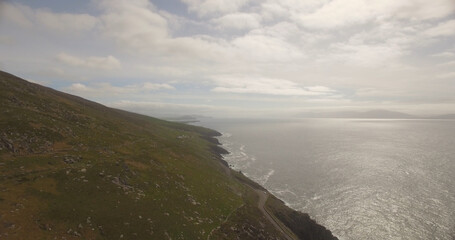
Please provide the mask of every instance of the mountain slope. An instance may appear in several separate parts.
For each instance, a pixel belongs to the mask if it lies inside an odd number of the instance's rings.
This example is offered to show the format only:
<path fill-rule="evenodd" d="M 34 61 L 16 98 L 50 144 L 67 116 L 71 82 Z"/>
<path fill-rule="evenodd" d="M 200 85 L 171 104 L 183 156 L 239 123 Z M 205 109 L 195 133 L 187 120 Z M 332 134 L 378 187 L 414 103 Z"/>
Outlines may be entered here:
<path fill-rule="evenodd" d="M 214 138 L 218 133 L 212 130 L 178 123 L 174 123 L 107 107 L 90 101 L 31 83 L 4 72 L 0 73 L 0 239 L 211 239 L 286 239 L 285 235 L 265 217 L 258 207 L 258 196 L 254 190 L 262 188 L 239 173 L 228 169 L 218 154 L 223 152 Z M 295 238 L 295 234 L 306 239 L 333 239 L 330 232 L 310 219 L 307 215 L 290 210 L 280 201 L 270 196 L 266 204 L 272 214 L 282 221 L 281 226 Z"/>

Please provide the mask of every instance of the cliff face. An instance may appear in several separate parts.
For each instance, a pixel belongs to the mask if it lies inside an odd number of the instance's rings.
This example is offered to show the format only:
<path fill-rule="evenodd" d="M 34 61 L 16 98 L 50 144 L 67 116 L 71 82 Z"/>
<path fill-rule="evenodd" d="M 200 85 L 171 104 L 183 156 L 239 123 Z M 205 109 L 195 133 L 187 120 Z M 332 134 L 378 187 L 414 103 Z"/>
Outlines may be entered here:
<path fill-rule="evenodd" d="M 286 239 L 290 237 L 306 239 L 332 239 L 330 232 L 320 233 L 321 226 L 303 219 L 309 217 L 288 209 L 279 201 L 270 196 L 262 209 L 258 207 L 259 197 L 256 191 L 258 187 L 240 174 L 228 169 L 221 159 L 219 154 L 224 152 L 212 137 L 218 135 L 215 131 L 199 127 L 170 122 L 106 107 L 90 101 L 31 83 L 4 72 L 0 72 L 0 239 L 15 239 L 120 239 Z M 264 208 L 279 221 L 279 228 L 263 213 Z M 283 234 L 282 229 L 295 233 Z"/>

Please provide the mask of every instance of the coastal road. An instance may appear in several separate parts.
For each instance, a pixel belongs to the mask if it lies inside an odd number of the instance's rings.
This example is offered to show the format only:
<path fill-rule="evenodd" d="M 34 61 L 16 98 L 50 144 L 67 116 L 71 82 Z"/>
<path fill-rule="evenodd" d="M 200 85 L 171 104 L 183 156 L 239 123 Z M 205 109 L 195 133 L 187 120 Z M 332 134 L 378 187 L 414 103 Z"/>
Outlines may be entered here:
<path fill-rule="evenodd" d="M 291 231 L 286 229 L 285 228 L 285 227 L 279 224 L 277 220 L 265 209 L 265 204 L 269 196 L 269 193 L 253 187 L 247 184 L 247 186 L 254 190 L 258 196 L 259 198 L 258 203 L 258 207 L 259 209 L 267 219 L 270 222 L 275 226 L 275 228 L 283 234 L 287 240 L 298 240 L 298 239 L 295 235 L 288 233 Z M 227 176 L 231 177 L 231 169 L 223 164 L 221 162 L 220 164 L 224 170 Z M 209 239 L 211 234 L 210 233 L 208 238 Z"/>
<path fill-rule="evenodd" d="M 265 204 L 269 196 L 269 193 L 263 191 L 258 189 L 253 188 L 259 197 L 258 206 L 259 209 L 263 214 L 275 227 L 278 230 L 285 236 L 287 240 L 298 240 L 295 236 L 291 235 L 288 231 L 290 230 L 286 230 L 285 227 L 281 226 L 278 222 L 265 208 Z"/>

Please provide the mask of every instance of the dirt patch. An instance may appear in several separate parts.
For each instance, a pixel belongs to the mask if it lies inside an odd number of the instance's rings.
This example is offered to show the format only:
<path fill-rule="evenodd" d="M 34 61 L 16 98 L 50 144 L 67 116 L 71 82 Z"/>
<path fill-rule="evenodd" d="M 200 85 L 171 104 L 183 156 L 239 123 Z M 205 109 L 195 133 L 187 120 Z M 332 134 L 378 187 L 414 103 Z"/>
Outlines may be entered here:
<path fill-rule="evenodd" d="M 58 194 L 57 187 L 57 183 L 55 179 L 49 178 L 38 178 L 40 179 L 36 179 L 32 186 L 35 190 L 42 192 L 49 193 L 57 195 Z"/>
<path fill-rule="evenodd" d="M 131 166 L 136 169 L 143 170 L 149 169 L 149 166 L 143 163 L 136 161 L 126 160 L 128 161 L 125 161 L 126 164 L 130 166 Z"/>
<path fill-rule="evenodd" d="M 65 142 L 54 142 L 52 148 L 53 146 L 54 151 L 60 151 L 69 150 L 71 149 L 71 145 L 70 145 Z"/>
<path fill-rule="evenodd" d="M 34 129 L 39 129 L 44 126 L 42 125 L 44 124 L 39 123 L 31 122 L 28 124 Z"/>

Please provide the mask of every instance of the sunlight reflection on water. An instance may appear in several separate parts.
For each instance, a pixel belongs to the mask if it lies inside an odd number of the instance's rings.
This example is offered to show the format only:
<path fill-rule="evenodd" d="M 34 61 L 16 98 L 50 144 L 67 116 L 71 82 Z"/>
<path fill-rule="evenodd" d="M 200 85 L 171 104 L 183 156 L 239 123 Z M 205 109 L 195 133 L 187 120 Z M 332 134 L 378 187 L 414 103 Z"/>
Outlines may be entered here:
<path fill-rule="evenodd" d="M 224 135 L 219 139 L 231 154 L 226 156 L 226 160 L 236 168 L 268 188 L 292 207 L 308 213 L 331 230 L 341 239 L 435 239 L 452 240 L 455 226 L 455 148 L 455 121 L 419 120 L 359 120 L 337 119 L 306 119 L 290 121 L 214 121 L 202 124 L 229 134 Z"/>

